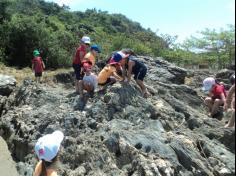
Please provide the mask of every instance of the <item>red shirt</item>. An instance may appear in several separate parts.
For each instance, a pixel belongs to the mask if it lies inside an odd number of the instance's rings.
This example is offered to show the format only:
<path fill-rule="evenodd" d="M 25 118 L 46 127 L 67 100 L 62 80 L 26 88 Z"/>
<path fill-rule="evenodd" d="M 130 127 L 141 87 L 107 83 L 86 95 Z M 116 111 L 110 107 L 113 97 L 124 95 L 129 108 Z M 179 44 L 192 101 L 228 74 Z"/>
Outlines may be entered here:
<path fill-rule="evenodd" d="M 216 99 L 221 99 L 221 94 L 223 93 L 225 96 L 226 98 L 226 93 L 225 89 L 223 85 L 216 85 L 213 89 L 212 91 L 213 97 L 211 98 Z"/>
<path fill-rule="evenodd" d="M 35 57 L 32 61 L 33 66 L 34 64 L 34 69 L 35 73 L 42 73 L 43 71 L 43 62 L 41 57 Z"/>
<path fill-rule="evenodd" d="M 73 64 L 80 64 L 81 66 L 81 62 L 86 54 L 86 46 L 82 45 L 78 48 L 77 48 L 75 56 L 73 60 Z M 81 59 L 80 57 L 81 52 L 82 53 L 83 54 Z"/>

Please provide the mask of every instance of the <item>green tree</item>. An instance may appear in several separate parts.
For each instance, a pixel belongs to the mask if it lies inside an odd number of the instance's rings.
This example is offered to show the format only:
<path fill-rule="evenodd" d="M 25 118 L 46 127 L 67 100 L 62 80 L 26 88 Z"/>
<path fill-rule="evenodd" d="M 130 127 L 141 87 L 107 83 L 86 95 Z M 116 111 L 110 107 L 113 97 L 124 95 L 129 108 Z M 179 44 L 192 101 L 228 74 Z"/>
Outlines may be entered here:
<path fill-rule="evenodd" d="M 226 65 L 225 63 L 231 64 L 234 59 L 235 55 L 235 26 L 229 24 L 228 29 L 223 29 L 223 28 L 218 31 L 216 29 L 210 30 L 212 29 L 204 29 L 206 30 L 199 32 L 202 36 L 201 38 L 197 38 L 193 36 L 190 39 L 186 40 L 184 44 L 183 43 L 183 48 L 187 49 L 187 51 L 200 49 L 209 54 L 215 56 L 215 59 L 217 63 L 219 69 Z"/>

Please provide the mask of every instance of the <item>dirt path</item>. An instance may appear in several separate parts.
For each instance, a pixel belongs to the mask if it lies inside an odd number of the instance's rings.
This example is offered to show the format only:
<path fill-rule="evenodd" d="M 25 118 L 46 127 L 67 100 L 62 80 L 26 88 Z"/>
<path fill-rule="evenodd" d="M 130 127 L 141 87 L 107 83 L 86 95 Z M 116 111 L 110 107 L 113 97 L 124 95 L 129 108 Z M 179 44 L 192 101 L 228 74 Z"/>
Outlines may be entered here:
<path fill-rule="evenodd" d="M 3 140 L 1 136 L 0 137 L 0 175 L 5 176 L 18 176 L 15 165 L 14 161 L 13 161 L 9 151 L 8 152 L 8 148 L 6 142 Z"/>

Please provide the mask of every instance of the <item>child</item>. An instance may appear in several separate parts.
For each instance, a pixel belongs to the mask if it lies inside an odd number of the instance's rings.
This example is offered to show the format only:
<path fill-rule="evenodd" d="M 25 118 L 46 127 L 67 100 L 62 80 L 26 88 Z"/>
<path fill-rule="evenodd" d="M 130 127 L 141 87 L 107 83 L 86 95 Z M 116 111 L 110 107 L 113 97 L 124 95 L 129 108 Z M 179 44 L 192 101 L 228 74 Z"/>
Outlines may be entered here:
<path fill-rule="evenodd" d="M 34 50 L 33 55 L 34 57 L 32 61 L 32 70 L 35 74 L 36 82 L 39 83 L 41 82 L 41 79 L 44 68 L 45 70 L 45 65 L 41 57 L 40 58 L 40 54 L 38 50 Z"/>
<path fill-rule="evenodd" d="M 114 61 L 112 61 L 108 64 L 107 64 L 99 74 L 98 77 L 98 84 L 105 87 L 104 88 L 105 90 L 107 86 L 114 84 L 117 80 L 121 81 L 123 80 L 122 77 L 120 77 L 117 73 L 117 68 L 118 70 L 122 69 L 119 67 L 121 67 L 119 63 Z"/>
<path fill-rule="evenodd" d="M 126 61 L 127 76 L 127 80 L 128 84 L 131 80 L 132 73 L 133 75 L 134 73 L 134 78 L 136 82 L 141 89 L 143 97 L 146 98 L 148 97 L 148 93 L 146 87 L 143 82 L 147 72 L 147 68 L 143 63 L 139 61 L 133 56 L 129 56 L 129 57 Z"/>
<path fill-rule="evenodd" d="M 209 110 L 209 116 L 214 117 L 215 114 L 217 114 L 217 112 L 220 106 L 223 106 L 226 102 L 226 93 L 225 89 L 223 85 L 217 84 L 215 79 L 211 77 L 207 78 L 203 81 L 203 88 L 202 88 L 205 93 L 209 95 L 205 100 L 205 104 L 208 106 Z"/>
<path fill-rule="evenodd" d="M 80 98 L 83 99 L 84 97 L 83 90 L 86 90 L 88 93 L 92 95 L 97 87 L 98 84 L 97 80 L 97 76 L 95 74 L 91 73 L 92 67 L 93 66 L 89 63 L 91 62 L 87 62 L 83 64 L 83 69 L 85 72 L 85 74 L 82 81 L 81 80 L 79 84 L 79 88 Z"/>
<path fill-rule="evenodd" d="M 87 52 L 87 48 L 91 47 L 90 46 L 90 43 L 91 41 L 89 37 L 85 36 L 81 39 L 81 43 L 79 47 L 78 49 L 77 47 L 76 53 L 73 60 L 73 66 L 76 77 L 75 87 L 77 94 L 79 91 L 79 81 L 82 80 L 83 76 L 81 74 L 82 61 L 85 56 Z"/>
<path fill-rule="evenodd" d="M 40 175 L 47 176 L 57 176 L 57 168 L 56 164 L 58 160 L 58 153 L 59 153 L 62 141 L 63 141 L 64 135 L 61 131 L 55 131 L 54 133 L 46 135 L 38 139 L 38 140 L 35 146 L 35 151 L 38 158 L 40 160 L 36 166 L 35 169 L 33 176 L 42 176 Z"/>
<path fill-rule="evenodd" d="M 94 67 L 96 62 L 96 58 L 99 52 L 100 54 L 101 52 L 101 51 L 98 45 L 92 45 L 90 49 L 90 52 L 86 54 L 82 61 L 82 64 L 88 62 L 86 63 L 91 63 L 92 67 Z"/>

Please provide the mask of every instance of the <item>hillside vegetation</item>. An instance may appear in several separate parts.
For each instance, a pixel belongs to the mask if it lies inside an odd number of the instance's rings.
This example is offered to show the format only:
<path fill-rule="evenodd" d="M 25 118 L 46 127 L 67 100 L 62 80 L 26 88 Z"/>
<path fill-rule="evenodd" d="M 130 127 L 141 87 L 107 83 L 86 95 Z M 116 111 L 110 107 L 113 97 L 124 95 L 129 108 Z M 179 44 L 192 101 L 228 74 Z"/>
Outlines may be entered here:
<path fill-rule="evenodd" d="M 48 66 L 51 67 L 67 66 L 71 65 L 71 59 L 75 50 L 79 43 L 80 38 L 84 35 L 89 35 L 92 39 L 93 43 L 97 43 L 101 46 L 103 53 L 101 56 L 103 58 L 112 51 L 125 47 L 133 48 L 139 54 L 154 55 L 158 55 L 162 49 L 168 47 L 165 41 L 154 33 L 141 27 L 139 23 L 131 21 L 121 14 L 109 14 L 105 12 L 94 9 L 83 12 L 71 12 L 67 6 L 61 7 L 54 3 L 49 3 L 42 0 L 1 0 L 0 21 L 0 37 L 1 41 L 0 46 L 0 61 L 12 66 L 17 66 L 24 67 L 29 65 L 32 58 L 32 51 L 36 48 L 40 49 L 44 58 L 48 57 L 46 61 Z"/>
<path fill-rule="evenodd" d="M 201 32 L 202 38 L 198 38 L 192 37 L 180 45 L 175 43 L 177 36 L 172 36 L 165 34 L 158 35 L 149 29 L 144 29 L 139 23 L 135 22 L 120 14 L 109 14 L 109 12 L 92 9 L 82 12 L 73 12 L 66 6 L 61 7 L 55 3 L 49 2 L 42 0 L 0 0 L 0 62 L 10 66 L 25 67 L 30 66 L 33 49 L 39 49 L 48 68 L 54 68 L 70 66 L 75 50 L 79 43 L 80 39 L 83 35 L 89 35 L 92 39 L 93 43 L 99 44 L 102 49 L 102 53 L 99 59 L 105 59 L 112 51 L 124 48 L 133 48 L 138 55 L 160 56 L 171 62 L 179 64 L 208 64 L 212 66 L 216 65 L 220 68 L 231 64 L 235 57 L 235 25 L 230 25 L 225 29 L 216 30 L 214 29 L 206 29 Z M 206 51 L 203 53 L 197 53 L 193 52 L 193 48 L 197 48 Z"/>

